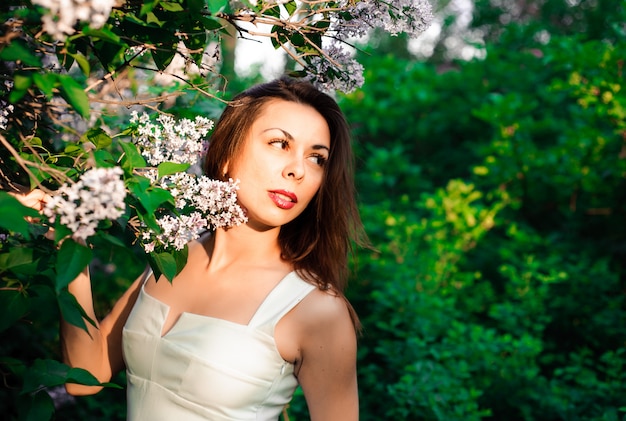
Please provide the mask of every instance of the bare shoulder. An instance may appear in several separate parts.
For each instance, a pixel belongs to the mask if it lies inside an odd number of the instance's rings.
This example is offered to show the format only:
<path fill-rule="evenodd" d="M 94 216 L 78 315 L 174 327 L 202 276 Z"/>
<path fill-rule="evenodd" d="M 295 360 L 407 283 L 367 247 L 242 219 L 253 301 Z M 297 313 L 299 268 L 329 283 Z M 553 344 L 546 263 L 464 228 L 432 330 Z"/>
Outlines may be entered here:
<path fill-rule="evenodd" d="M 296 308 L 301 307 L 298 312 L 302 330 L 298 332 L 299 357 L 296 362 L 296 375 L 306 398 L 312 420 L 358 420 L 358 392 L 356 370 L 356 359 L 357 343 L 356 334 L 346 299 L 342 295 L 317 289 L 309 294 Z"/>
<path fill-rule="evenodd" d="M 194 262 L 197 260 L 206 260 L 207 256 L 207 252 L 206 247 L 211 238 L 211 233 L 205 233 L 199 238 L 191 241 L 187 243 L 188 257 L 188 262 Z"/>
<path fill-rule="evenodd" d="M 319 331 L 330 333 L 335 330 L 342 330 L 355 332 L 347 301 L 343 295 L 332 291 L 326 291 L 316 288 L 296 307 L 298 320 L 308 333 Z"/>

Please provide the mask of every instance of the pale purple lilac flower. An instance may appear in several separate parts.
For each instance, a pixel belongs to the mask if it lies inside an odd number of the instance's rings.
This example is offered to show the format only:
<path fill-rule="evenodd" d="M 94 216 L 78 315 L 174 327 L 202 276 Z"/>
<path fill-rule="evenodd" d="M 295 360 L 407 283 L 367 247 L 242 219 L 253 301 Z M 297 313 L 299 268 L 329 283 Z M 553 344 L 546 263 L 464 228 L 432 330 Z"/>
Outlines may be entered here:
<path fill-rule="evenodd" d="M 142 154 L 149 164 L 156 166 L 163 162 L 186 163 L 193 165 L 198 161 L 206 143 L 204 138 L 213 127 L 213 121 L 198 115 L 194 120 L 184 119 L 177 120 L 167 114 L 160 114 L 153 123 L 145 112 L 140 116 L 137 112 L 132 111 L 130 123 L 136 125 L 137 135 L 132 141 L 140 148 Z"/>
<path fill-rule="evenodd" d="M 126 192 L 123 180 L 120 178 L 123 172 L 118 166 L 111 168 L 94 168 L 85 172 L 76 183 L 62 185 L 47 203 L 43 210 L 43 214 L 53 223 L 59 218 L 59 222 L 72 231 L 72 239 L 83 241 L 94 234 L 99 223 L 104 220 L 114 220 L 124 214 Z"/>
<path fill-rule="evenodd" d="M 14 110 L 14 106 L 0 99 L 0 130 L 6 130 L 8 126 L 8 117 Z"/>
<path fill-rule="evenodd" d="M 350 19 L 337 18 L 329 29 L 329 33 L 339 39 L 352 38 L 360 38 L 366 35 L 370 28 L 380 28 L 393 35 L 404 33 L 411 38 L 417 37 L 429 27 L 433 19 L 432 8 L 427 0 L 390 0 L 386 1 L 376 0 L 364 0 L 356 2 L 345 0 L 339 3 L 350 14 Z"/>
<path fill-rule="evenodd" d="M 363 72 L 364 70 L 363 66 L 355 60 L 349 52 L 345 50 L 339 42 L 334 41 L 324 48 L 324 52 L 328 58 L 324 58 L 320 56 L 314 56 L 309 59 L 309 64 L 315 69 L 315 73 L 310 73 L 307 77 L 313 84 L 321 90 L 328 92 L 335 90 L 341 91 L 345 93 L 349 93 L 362 86 L 364 82 Z"/>
<path fill-rule="evenodd" d="M 150 180 L 152 185 L 169 191 L 174 200 L 176 211 L 166 213 L 157 217 L 157 222 L 162 231 L 156 232 L 144 225 L 139 227 L 139 238 L 146 252 L 161 251 L 173 248 L 179 251 L 190 241 L 199 237 L 203 231 L 236 226 L 246 222 L 247 218 L 243 210 L 237 203 L 238 182 L 231 179 L 227 181 L 220 181 L 184 172 L 179 172 L 159 178 L 157 168 L 145 168 L 141 173 Z M 131 123 L 137 125 L 138 137 L 134 141 L 150 164 L 157 165 L 163 162 L 187 163 L 194 166 L 206 151 L 208 143 L 204 139 L 213 126 L 213 121 L 199 116 L 194 120 L 183 119 L 179 120 L 163 115 L 158 116 L 156 123 L 152 123 L 148 115 L 133 113 Z"/>
<path fill-rule="evenodd" d="M 169 191 L 174 198 L 176 207 L 179 214 L 168 213 L 157 218 L 157 222 L 162 231 L 157 233 L 146 226 L 140 228 L 141 233 L 140 238 L 146 252 L 160 251 L 172 248 L 180 250 L 190 241 L 199 237 L 202 232 L 219 228 L 226 228 L 239 225 L 246 222 L 247 218 L 243 210 L 237 203 L 238 182 L 231 179 L 227 181 L 220 181 L 211 179 L 205 176 L 197 176 L 185 173 L 177 173 L 159 180 L 157 185 Z"/>
<path fill-rule="evenodd" d="M 32 0 L 33 4 L 41 6 L 49 10 L 42 16 L 43 30 L 49 34 L 58 41 L 64 41 L 67 36 L 73 34 L 75 31 L 74 27 L 78 21 L 88 23 L 91 28 L 98 29 L 102 27 L 108 19 L 116 0 Z"/>

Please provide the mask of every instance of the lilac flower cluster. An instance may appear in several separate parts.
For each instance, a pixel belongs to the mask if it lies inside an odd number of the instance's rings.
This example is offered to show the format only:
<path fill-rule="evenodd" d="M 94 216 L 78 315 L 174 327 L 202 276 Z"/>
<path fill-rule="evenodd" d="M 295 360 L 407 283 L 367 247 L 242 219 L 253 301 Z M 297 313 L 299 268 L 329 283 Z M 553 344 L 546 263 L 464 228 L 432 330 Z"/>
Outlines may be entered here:
<path fill-rule="evenodd" d="M 148 178 L 153 186 L 167 190 L 173 196 L 175 210 L 158 209 L 156 219 L 160 230 L 154 230 L 142 223 L 138 228 L 138 237 L 146 252 L 180 250 L 190 241 L 197 238 L 204 231 L 235 226 L 247 222 L 247 217 L 237 202 L 238 181 L 220 181 L 184 172 L 178 172 L 160 177 L 155 167 L 137 168 L 140 173 Z M 59 217 L 59 222 L 71 230 L 73 239 L 84 240 L 94 234 L 99 222 L 106 219 L 113 220 L 124 214 L 126 192 L 124 183 L 119 177 L 124 173 L 120 167 L 108 168 L 94 168 L 84 173 L 76 183 L 62 186 L 49 201 L 43 212 L 53 223 Z M 195 165 L 208 144 L 204 139 L 214 124 L 211 120 L 199 116 L 194 121 L 183 119 L 178 121 L 171 117 L 160 115 L 154 124 L 147 114 L 140 116 L 134 113 L 131 120 L 135 126 L 132 132 L 136 135 L 134 140 L 143 156 L 153 165 L 169 162 Z"/>
<path fill-rule="evenodd" d="M 160 229 L 159 233 L 144 225 L 139 228 L 139 238 L 146 252 L 165 251 L 171 248 L 180 250 L 190 241 L 199 237 L 203 231 L 236 226 L 247 221 L 245 213 L 237 203 L 238 182 L 231 179 L 227 181 L 220 181 L 184 172 L 179 172 L 159 178 L 156 168 L 148 168 L 142 173 L 151 180 L 152 185 L 169 191 L 174 199 L 176 212 L 162 212 L 156 217 Z M 136 138 L 132 140 L 139 148 L 142 154 L 151 165 L 156 165 L 166 162 L 185 163 L 195 166 L 208 144 L 204 139 L 213 126 L 213 122 L 203 117 L 197 117 L 193 121 L 186 119 L 176 120 L 170 116 L 161 115 L 153 123 L 147 114 L 140 115 L 133 113 L 131 123 L 135 125 Z"/>
<path fill-rule="evenodd" d="M 108 19 L 116 0 L 32 0 L 33 4 L 41 6 L 49 10 L 42 16 L 43 30 L 49 34 L 58 41 L 64 41 L 67 36 L 73 34 L 75 31 L 74 27 L 77 22 L 87 22 L 91 28 L 97 29 L 102 27 Z"/>
<path fill-rule="evenodd" d="M 156 250 L 166 250 L 173 247 L 177 250 L 181 249 L 190 241 L 198 238 L 203 231 L 236 226 L 246 222 L 247 218 L 243 210 L 237 203 L 238 182 L 231 179 L 227 181 L 220 181 L 211 179 L 205 176 L 197 176 L 186 173 L 176 173 L 156 181 L 156 185 L 169 191 L 173 196 L 177 213 L 166 213 L 156 219 L 162 232 L 156 232 L 145 226 L 141 228 L 141 241 L 146 252 L 152 252 Z"/>
<path fill-rule="evenodd" d="M 141 150 L 148 163 L 154 166 L 164 162 L 187 163 L 194 166 L 207 144 L 203 139 L 213 127 L 213 121 L 199 115 L 193 120 L 186 119 L 176 120 L 167 114 L 160 114 L 154 124 L 145 112 L 140 116 L 135 110 L 131 114 L 131 124 L 135 125 L 137 136 L 132 139 Z"/>
<path fill-rule="evenodd" d="M 322 90 L 340 90 L 349 94 L 364 83 L 363 67 L 351 57 L 350 53 L 345 50 L 345 39 L 358 39 L 367 35 L 371 29 L 380 28 L 394 35 L 405 33 L 412 38 L 417 37 L 429 27 L 433 19 L 431 4 L 426 0 L 363 0 L 359 1 L 343 0 L 338 3 L 343 13 L 338 13 L 331 23 L 325 35 L 333 40 L 324 47 L 325 58 L 317 56 L 309 58 L 309 64 L 315 71 L 307 77 Z"/>
<path fill-rule="evenodd" d="M 9 122 L 8 118 L 13 111 L 14 111 L 14 107 L 13 105 L 8 103 L 1 99 L 0 100 L 0 130 L 6 130 L 8 126 L 8 122 Z"/>
<path fill-rule="evenodd" d="M 349 0 L 345 0 L 341 3 L 350 17 L 349 19 L 340 17 L 334 22 L 329 31 L 334 32 L 337 38 L 342 39 L 354 37 L 359 38 L 366 35 L 370 28 L 380 28 L 393 35 L 404 33 L 413 38 L 417 37 L 429 27 L 433 19 L 431 4 L 426 0 L 395 0 L 391 1 L 373 0 L 363 0 L 356 2 Z"/>
<path fill-rule="evenodd" d="M 118 167 L 111 168 L 94 168 L 85 172 L 76 183 L 63 185 L 46 204 L 42 212 L 53 224 L 58 216 L 59 222 L 72 231 L 72 239 L 83 241 L 94 234 L 99 223 L 104 220 L 114 220 L 124 214 L 126 192 L 124 183 L 121 177 L 122 169 Z"/>
<path fill-rule="evenodd" d="M 309 59 L 309 64 L 316 69 L 314 73 L 309 73 L 306 78 L 323 91 L 331 92 L 336 89 L 346 93 L 351 92 L 362 86 L 364 82 L 363 73 L 364 67 L 352 57 L 349 52 L 344 49 L 340 43 L 333 41 L 328 47 L 324 49 L 325 53 L 329 59 L 322 58 L 321 56 L 314 56 Z"/>

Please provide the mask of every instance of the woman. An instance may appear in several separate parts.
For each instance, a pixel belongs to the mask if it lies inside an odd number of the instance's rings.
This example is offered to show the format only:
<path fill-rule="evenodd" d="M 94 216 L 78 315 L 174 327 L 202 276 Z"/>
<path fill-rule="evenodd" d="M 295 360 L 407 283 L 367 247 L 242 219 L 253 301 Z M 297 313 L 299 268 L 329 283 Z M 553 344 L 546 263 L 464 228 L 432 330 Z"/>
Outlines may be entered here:
<path fill-rule="evenodd" d="M 282 79 L 254 87 L 234 98 L 216 125 L 205 160 L 205 171 L 212 179 L 239 179 L 238 200 L 248 216 L 247 224 L 206 234 L 189 245 L 188 263 L 172 283 L 156 279 L 149 271 L 137 279 L 96 328 L 88 324 L 89 332 L 62 321 L 62 342 L 66 363 L 88 370 L 104 383 L 116 373 L 126 366 L 128 382 L 128 420 L 276 420 L 298 384 L 302 387 L 312 420 L 358 420 L 358 397 L 356 375 L 356 344 L 357 318 L 343 294 L 347 269 L 347 256 L 352 240 L 356 240 L 362 230 L 354 198 L 349 128 L 336 102 L 307 83 Z M 68 286 L 90 317 L 95 320 L 89 275 L 86 271 Z M 76 395 L 95 393 L 100 389 L 68 383 L 67 390 Z"/>

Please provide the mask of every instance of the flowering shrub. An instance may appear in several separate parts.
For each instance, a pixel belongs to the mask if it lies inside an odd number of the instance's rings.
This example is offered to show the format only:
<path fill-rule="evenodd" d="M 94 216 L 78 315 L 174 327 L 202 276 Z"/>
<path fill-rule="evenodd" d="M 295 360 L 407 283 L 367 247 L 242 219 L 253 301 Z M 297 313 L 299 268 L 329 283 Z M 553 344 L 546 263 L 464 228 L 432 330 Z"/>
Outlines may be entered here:
<path fill-rule="evenodd" d="M 223 41 L 231 34 L 250 39 L 268 38 L 292 60 L 288 67 L 292 76 L 306 78 L 324 89 L 349 91 L 363 85 L 362 66 L 355 60 L 353 45 L 375 28 L 417 37 L 433 19 L 427 0 L 380 1 L 376 0 L 283 0 L 279 1 L 179 0 L 5 0 L 0 10 L 0 188 L 12 192 L 40 188 L 53 197 L 43 211 L 43 217 L 0 190 L 0 330 L 25 327 L 17 323 L 25 317 L 48 325 L 60 315 L 70 323 L 84 328 L 89 321 L 66 286 L 101 253 L 130 258 L 137 255 L 137 267 L 149 263 L 156 275 L 172 280 L 186 263 L 186 243 L 203 231 L 245 222 L 245 215 L 236 203 L 237 181 L 215 181 L 198 174 L 197 165 L 213 123 L 204 112 L 212 106 L 197 107 L 200 112 L 183 111 L 204 117 L 175 119 L 165 113 L 178 97 L 210 99 L 220 98 L 225 81 L 220 73 Z M 14 382 L 21 398 L 5 413 L 9 418 L 52 419 L 55 408 L 46 389 L 70 381 L 85 384 L 98 384 L 90 374 L 62 365 L 48 351 L 25 356 L 19 347 L 7 352 L 14 340 L 2 343 L 2 370 L 5 384 Z M 137 109 L 127 130 L 118 130 L 128 118 L 123 111 Z M 53 223 L 55 235 L 52 241 L 41 235 Z M 142 113 L 146 108 L 160 111 L 154 120 Z M 178 60 L 185 64 L 181 71 L 172 66 Z M 170 76 L 170 82 L 161 82 L 160 76 Z M 22 342 L 39 343 L 31 338 Z"/>

